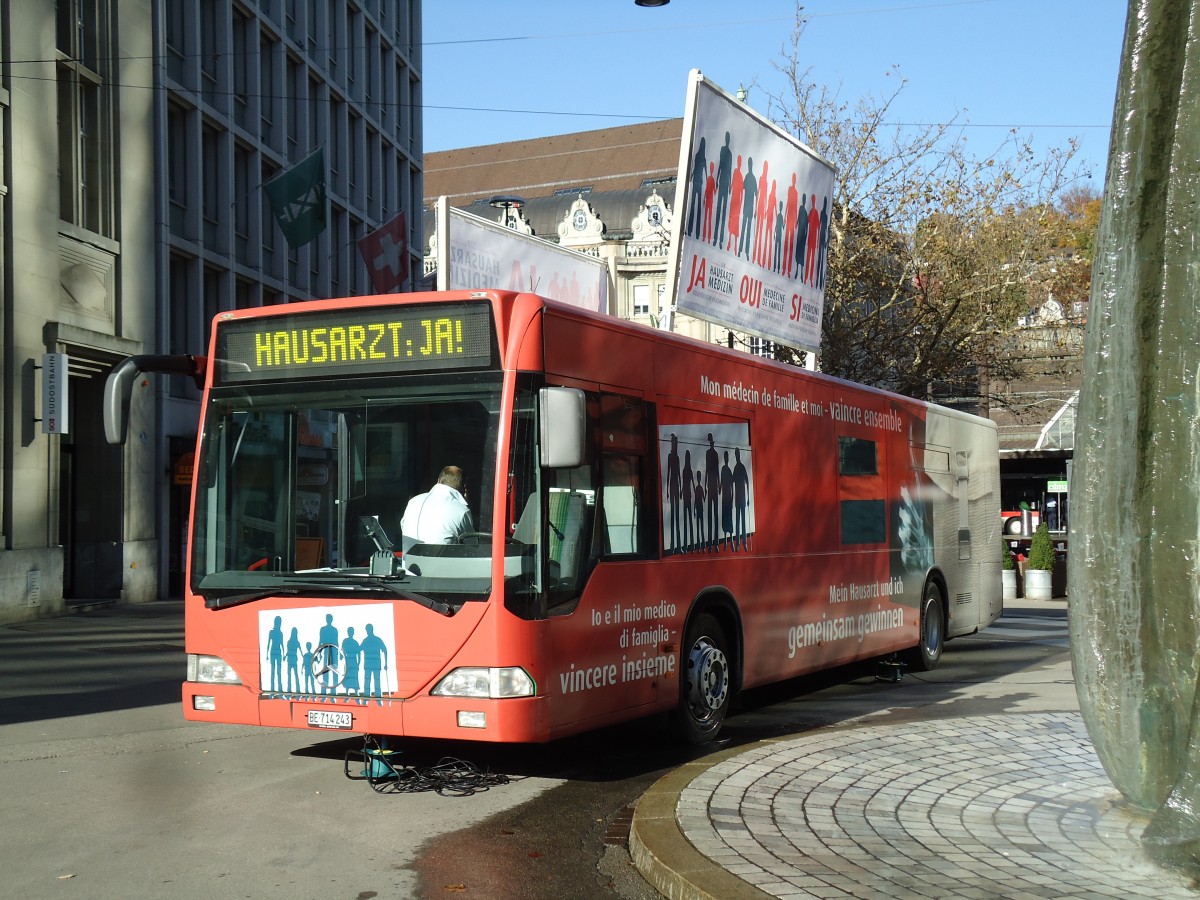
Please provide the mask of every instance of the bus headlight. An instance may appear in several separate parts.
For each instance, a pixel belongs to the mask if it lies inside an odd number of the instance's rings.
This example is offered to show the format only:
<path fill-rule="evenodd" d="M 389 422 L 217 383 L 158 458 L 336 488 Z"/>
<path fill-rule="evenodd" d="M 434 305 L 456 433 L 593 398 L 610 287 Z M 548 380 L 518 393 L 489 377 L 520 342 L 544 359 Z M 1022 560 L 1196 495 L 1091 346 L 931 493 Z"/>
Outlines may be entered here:
<path fill-rule="evenodd" d="M 219 657 L 196 654 L 187 654 L 187 680 L 191 682 L 225 684 L 242 684 L 240 678 L 232 667 Z"/>
<path fill-rule="evenodd" d="M 483 667 L 462 667 L 454 670 L 444 677 L 431 692 L 434 696 L 496 699 L 532 696 L 536 695 L 536 686 L 530 675 L 520 667 L 487 668 Z"/>

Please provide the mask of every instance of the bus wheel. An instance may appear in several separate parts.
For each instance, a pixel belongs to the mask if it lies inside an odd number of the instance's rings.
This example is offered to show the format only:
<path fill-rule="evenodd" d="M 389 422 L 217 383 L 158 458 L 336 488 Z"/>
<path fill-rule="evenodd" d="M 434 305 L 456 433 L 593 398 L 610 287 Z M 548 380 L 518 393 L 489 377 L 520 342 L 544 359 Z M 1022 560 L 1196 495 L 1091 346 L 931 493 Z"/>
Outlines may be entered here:
<path fill-rule="evenodd" d="M 697 616 L 689 625 L 683 647 L 683 672 L 680 703 L 676 713 L 676 728 L 683 739 L 692 744 L 703 744 L 712 740 L 720 729 L 729 706 L 731 681 L 726 637 L 721 626 L 712 615 L 706 613 Z"/>
<path fill-rule="evenodd" d="M 908 652 L 908 661 L 911 667 L 919 671 L 929 671 L 936 668 L 940 661 L 944 644 L 944 603 L 941 591 L 937 584 L 931 581 L 926 586 L 921 604 L 920 617 L 920 640 L 917 646 Z"/>

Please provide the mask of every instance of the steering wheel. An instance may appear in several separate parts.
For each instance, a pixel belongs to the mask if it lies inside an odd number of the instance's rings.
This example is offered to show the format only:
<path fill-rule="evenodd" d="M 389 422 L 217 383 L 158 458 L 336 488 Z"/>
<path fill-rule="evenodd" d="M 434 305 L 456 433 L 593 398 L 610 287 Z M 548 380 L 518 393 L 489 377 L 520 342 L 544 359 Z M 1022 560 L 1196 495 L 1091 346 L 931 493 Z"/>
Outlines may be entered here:
<path fill-rule="evenodd" d="M 473 531 L 471 532 L 465 532 L 457 536 L 456 542 L 466 545 L 475 546 L 481 546 L 491 542 L 492 538 L 492 532 Z M 506 535 L 504 543 L 507 545 L 522 543 Z"/>
<path fill-rule="evenodd" d="M 456 538 L 456 542 L 468 545 L 481 545 L 491 542 L 492 534 L 488 532 L 476 531 L 460 533 Z"/>

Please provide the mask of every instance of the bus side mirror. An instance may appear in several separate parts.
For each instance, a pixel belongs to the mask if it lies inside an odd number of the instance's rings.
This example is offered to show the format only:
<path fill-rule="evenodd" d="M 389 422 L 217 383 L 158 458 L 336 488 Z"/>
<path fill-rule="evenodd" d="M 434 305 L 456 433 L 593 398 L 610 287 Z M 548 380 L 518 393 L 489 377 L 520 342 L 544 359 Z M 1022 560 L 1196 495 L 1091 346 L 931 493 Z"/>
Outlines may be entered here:
<path fill-rule="evenodd" d="M 141 370 L 134 358 L 130 356 L 116 366 L 109 375 L 106 381 L 103 402 L 103 420 L 106 439 L 109 444 L 124 444 L 127 436 L 130 403 L 133 383 Z"/>
<path fill-rule="evenodd" d="M 106 441 L 111 444 L 124 444 L 127 434 L 131 396 L 135 380 L 143 372 L 186 375 L 192 378 L 198 389 L 204 388 L 205 357 L 187 355 L 137 355 L 126 358 L 113 368 L 106 381 L 103 402 L 103 416 Z"/>
<path fill-rule="evenodd" d="M 585 456 L 586 398 L 582 390 L 560 387 L 545 387 L 539 391 L 539 433 L 540 465 L 545 468 L 574 468 L 583 464 Z"/>

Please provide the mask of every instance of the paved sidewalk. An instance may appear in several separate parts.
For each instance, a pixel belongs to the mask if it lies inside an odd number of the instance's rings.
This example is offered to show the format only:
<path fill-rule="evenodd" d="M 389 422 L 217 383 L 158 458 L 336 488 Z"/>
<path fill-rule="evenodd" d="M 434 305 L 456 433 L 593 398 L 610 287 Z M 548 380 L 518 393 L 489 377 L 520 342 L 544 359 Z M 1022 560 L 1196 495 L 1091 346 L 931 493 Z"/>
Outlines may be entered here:
<path fill-rule="evenodd" d="M 630 841 L 634 862 L 650 883 L 670 898 L 971 898 L 1150 897 L 1166 900 L 1200 897 L 1187 878 L 1151 864 L 1138 842 L 1148 817 L 1126 807 L 1098 762 L 1078 711 L 1062 708 L 1060 694 L 1052 711 L 1038 710 L 1032 697 L 1013 712 L 884 725 L 872 724 L 869 716 L 790 738 L 774 739 L 720 753 L 677 770 L 660 780 L 637 804 Z M 1071 683 L 1070 660 L 1065 658 L 1042 673 L 1047 681 Z M 979 687 L 980 695 L 995 691 L 1005 679 Z"/>

